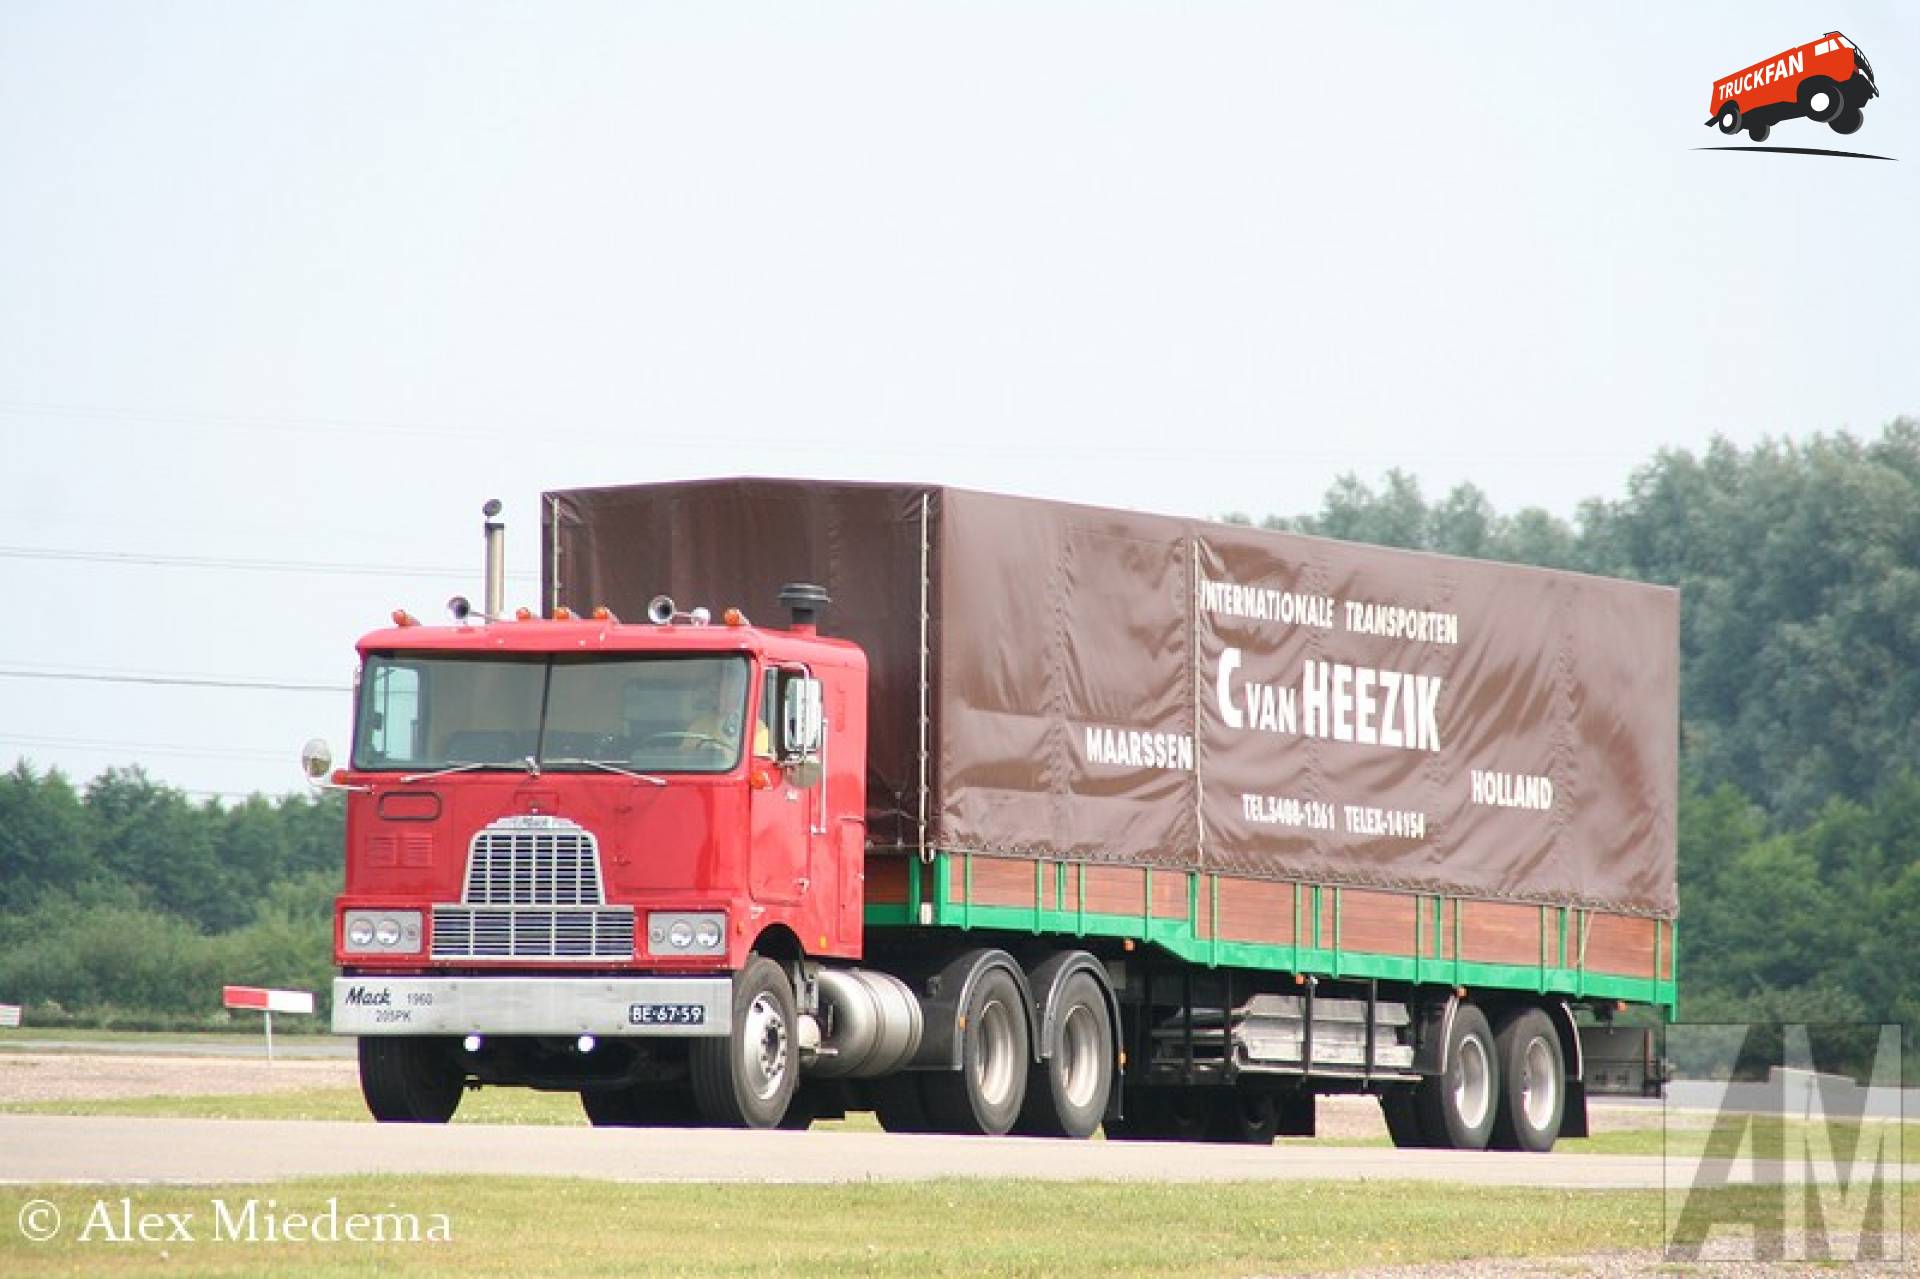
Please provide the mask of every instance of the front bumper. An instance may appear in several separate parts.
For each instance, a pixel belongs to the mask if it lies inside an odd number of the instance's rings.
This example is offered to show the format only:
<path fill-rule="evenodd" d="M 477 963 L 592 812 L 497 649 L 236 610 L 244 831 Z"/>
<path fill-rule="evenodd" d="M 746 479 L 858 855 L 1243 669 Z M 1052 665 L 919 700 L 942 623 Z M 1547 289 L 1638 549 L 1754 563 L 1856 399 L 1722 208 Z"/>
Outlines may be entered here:
<path fill-rule="evenodd" d="M 332 1030 L 337 1034 L 360 1036 L 397 1035 L 568 1035 L 671 1037 L 725 1036 L 731 1032 L 732 986 L 730 977 L 339 977 L 333 983 Z"/>

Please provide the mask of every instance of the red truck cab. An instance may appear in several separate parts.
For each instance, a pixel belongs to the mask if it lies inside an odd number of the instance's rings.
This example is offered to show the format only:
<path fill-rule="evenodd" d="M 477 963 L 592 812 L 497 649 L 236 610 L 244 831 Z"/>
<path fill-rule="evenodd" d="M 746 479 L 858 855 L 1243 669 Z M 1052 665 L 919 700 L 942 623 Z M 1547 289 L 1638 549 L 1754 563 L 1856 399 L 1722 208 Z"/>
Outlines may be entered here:
<path fill-rule="evenodd" d="M 1755 143 L 1766 140 L 1773 125 L 1787 119 L 1804 117 L 1826 124 L 1838 134 L 1850 134 L 1861 128 L 1865 103 L 1879 94 L 1869 61 L 1850 39 L 1835 31 L 1714 81 L 1710 99 L 1708 125 L 1716 124 L 1728 136 L 1745 130 Z"/>
<path fill-rule="evenodd" d="M 727 1036 L 738 1016 L 733 978 L 757 955 L 857 959 L 862 951 L 866 657 L 857 645 L 818 635 L 809 620 L 786 630 L 755 628 L 733 609 L 717 624 L 665 605 L 645 624 L 563 615 L 428 628 L 407 617 L 362 638 L 352 759 L 332 780 L 348 791 L 346 877 L 335 915 L 335 1030 L 360 1036 L 369 1102 L 382 1117 L 435 1119 L 440 1092 L 416 1083 L 435 1075 L 413 1059 L 423 1044 L 458 1038 L 469 1058 L 461 1073 L 486 1077 L 488 1040 L 505 1036 L 492 1068 L 504 1082 L 534 1082 L 593 1070 L 592 1051 L 607 1040 L 601 1063 L 631 1072 L 633 1038 Z M 799 1038 L 790 1006 L 766 1034 L 781 1053 Z M 367 1072 L 366 1048 L 396 1060 Z"/>

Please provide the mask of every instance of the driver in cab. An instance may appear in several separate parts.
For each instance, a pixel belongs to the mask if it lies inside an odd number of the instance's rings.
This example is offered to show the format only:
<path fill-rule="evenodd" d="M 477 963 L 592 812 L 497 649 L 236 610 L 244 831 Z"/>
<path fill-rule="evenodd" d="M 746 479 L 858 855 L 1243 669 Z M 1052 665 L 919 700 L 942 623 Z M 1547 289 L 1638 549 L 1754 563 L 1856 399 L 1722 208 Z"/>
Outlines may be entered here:
<path fill-rule="evenodd" d="M 629 681 L 623 689 L 624 717 L 635 762 L 670 768 L 669 760 L 692 769 L 710 768 L 732 761 L 737 754 L 743 723 L 744 693 L 737 675 L 731 671 L 716 681 L 709 672 L 662 672 L 650 679 Z M 755 754 L 770 755 L 769 736 L 765 722 L 755 721 Z"/>

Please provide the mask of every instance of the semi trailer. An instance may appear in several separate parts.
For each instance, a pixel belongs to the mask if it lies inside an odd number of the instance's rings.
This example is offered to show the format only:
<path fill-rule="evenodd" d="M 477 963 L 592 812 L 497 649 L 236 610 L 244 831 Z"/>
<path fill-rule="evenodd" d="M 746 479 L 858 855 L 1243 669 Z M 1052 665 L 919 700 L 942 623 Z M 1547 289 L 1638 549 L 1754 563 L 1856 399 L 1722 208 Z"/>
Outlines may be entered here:
<path fill-rule="evenodd" d="M 484 605 L 454 599 L 451 625 L 424 625 L 406 611 L 360 640 L 353 744 L 343 768 L 310 742 L 309 776 L 346 792 L 346 875 L 335 918 L 334 1032 L 357 1037 L 362 1092 L 378 1120 L 442 1123 L 476 1086 L 575 1091 L 594 1125 L 792 1127 L 870 1109 L 887 1130 L 1246 1142 L 1312 1132 L 1318 1095 L 1375 1095 L 1396 1145 L 1539 1150 L 1586 1131 L 1586 1097 L 1628 1077 L 1586 1062 L 1621 1060 L 1676 1003 L 1677 595 L 1667 588 L 1182 519 L 930 486 L 728 479 L 549 492 L 542 497 L 542 599 L 509 614 L 502 596 L 501 528 L 489 503 Z M 1658 1085 L 1652 1057 L 1631 1087 Z"/>

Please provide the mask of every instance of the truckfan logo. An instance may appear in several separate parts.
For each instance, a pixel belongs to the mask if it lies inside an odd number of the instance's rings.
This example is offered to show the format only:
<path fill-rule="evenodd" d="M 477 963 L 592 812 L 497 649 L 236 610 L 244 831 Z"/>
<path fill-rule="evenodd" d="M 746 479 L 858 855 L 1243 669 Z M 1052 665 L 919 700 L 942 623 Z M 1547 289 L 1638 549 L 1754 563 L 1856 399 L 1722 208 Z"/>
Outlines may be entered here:
<path fill-rule="evenodd" d="M 1801 118 L 1826 126 L 1836 134 L 1851 135 L 1863 127 L 1866 105 L 1879 94 L 1872 66 L 1860 48 L 1844 34 L 1833 30 L 1813 42 L 1794 47 L 1713 82 L 1706 124 L 1729 136 L 1744 132 L 1755 145 L 1767 141 L 1775 124 Z M 1774 147 L 1767 150 L 1850 155 L 1855 153 L 1821 151 L 1816 149 Z"/>

